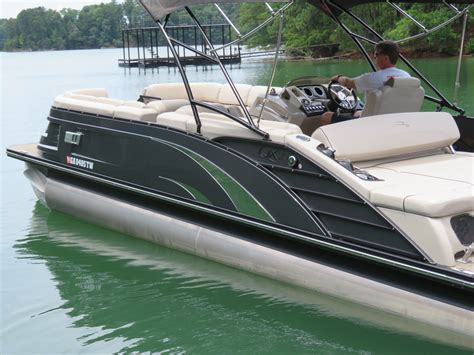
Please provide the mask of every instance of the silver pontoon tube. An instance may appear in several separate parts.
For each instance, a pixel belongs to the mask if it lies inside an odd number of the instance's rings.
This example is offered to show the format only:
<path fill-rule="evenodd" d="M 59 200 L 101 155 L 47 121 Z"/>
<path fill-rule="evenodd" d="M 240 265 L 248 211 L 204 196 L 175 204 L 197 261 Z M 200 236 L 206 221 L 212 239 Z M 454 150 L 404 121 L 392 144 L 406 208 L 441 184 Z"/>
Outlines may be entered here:
<path fill-rule="evenodd" d="M 279 251 L 226 234 L 133 205 L 46 177 L 30 165 L 24 174 L 31 180 L 39 200 L 46 202 L 48 207 L 104 227 L 224 264 L 291 284 L 362 305 L 454 332 L 462 338 L 470 339 L 473 335 L 472 315 L 470 311 L 409 292 Z"/>

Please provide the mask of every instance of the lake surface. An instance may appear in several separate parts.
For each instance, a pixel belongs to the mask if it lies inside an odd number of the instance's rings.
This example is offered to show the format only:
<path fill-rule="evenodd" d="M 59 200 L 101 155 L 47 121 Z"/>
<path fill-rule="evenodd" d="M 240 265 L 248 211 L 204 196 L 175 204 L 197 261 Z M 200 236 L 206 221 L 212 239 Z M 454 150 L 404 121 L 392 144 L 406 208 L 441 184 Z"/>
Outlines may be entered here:
<path fill-rule="evenodd" d="M 45 127 L 50 105 L 57 94 L 76 88 L 106 87 L 111 97 L 136 99 L 143 88 L 151 83 L 179 81 L 179 75 L 174 69 L 146 70 L 117 68 L 120 49 L 0 54 L 1 68 L 1 220 L 0 256 L 1 267 L 0 320 L 0 354 L 149 352 L 218 354 L 227 353 L 335 354 L 358 353 L 388 354 L 392 353 L 441 354 L 472 353 L 468 349 L 458 346 L 455 335 L 397 317 L 254 275 L 103 229 L 57 212 L 51 212 L 38 203 L 26 178 L 22 176 L 23 164 L 5 156 L 5 148 L 13 144 L 37 142 Z M 338 73 L 353 75 L 369 70 L 363 61 L 281 62 L 274 85 L 282 85 L 293 78 L 306 75 L 328 76 Z M 449 99 L 453 94 L 456 59 L 416 59 L 416 64 Z M 229 69 L 235 81 L 265 85 L 272 66 L 265 62 L 246 62 Z M 474 115 L 474 58 L 465 58 L 458 101 L 470 115 Z M 223 81 L 217 68 L 187 67 L 191 81 Z"/>

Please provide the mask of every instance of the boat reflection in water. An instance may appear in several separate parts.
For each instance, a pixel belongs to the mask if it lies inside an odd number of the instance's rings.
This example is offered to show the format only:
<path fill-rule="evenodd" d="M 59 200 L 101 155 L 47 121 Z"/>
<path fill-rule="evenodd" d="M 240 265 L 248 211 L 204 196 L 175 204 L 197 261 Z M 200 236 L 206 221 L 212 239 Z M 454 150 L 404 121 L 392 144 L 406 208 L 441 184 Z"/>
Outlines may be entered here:
<path fill-rule="evenodd" d="M 360 349 L 374 351 L 384 351 L 390 346 L 417 346 L 426 340 L 435 341 L 426 345 L 442 351 L 448 345 L 465 348 L 472 347 L 472 340 L 466 336 L 314 292 L 272 280 L 150 243 L 138 240 L 85 223 L 63 214 L 49 211 L 38 202 L 33 212 L 29 237 L 15 247 L 23 257 L 43 260 L 57 283 L 57 287 L 64 304 L 60 307 L 73 320 L 73 327 L 85 330 L 84 343 L 124 339 L 128 345 L 120 351 L 177 351 L 195 349 L 202 351 L 222 350 L 224 346 L 246 346 L 268 351 L 281 349 L 290 351 L 305 348 L 335 351 Z M 100 335 L 91 332 L 91 328 L 101 329 Z M 288 343 L 294 343 L 295 348 L 288 348 Z"/>

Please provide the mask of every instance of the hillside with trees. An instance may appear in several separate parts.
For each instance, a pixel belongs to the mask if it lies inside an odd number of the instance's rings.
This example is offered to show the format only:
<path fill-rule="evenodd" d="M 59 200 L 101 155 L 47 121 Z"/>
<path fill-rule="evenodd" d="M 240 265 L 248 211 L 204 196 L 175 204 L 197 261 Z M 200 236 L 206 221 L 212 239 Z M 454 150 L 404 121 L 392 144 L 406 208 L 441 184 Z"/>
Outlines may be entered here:
<path fill-rule="evenodd" d="M 111 2 L 86 6 L 80 10 L 64 9 L 59 12 L 39 7 L 21 11 L 16 18 L 0 19 L 0 51 L 29 51 L 122 47 L 121 28 L 132 27 L 155 26 L 150 17 L 135 0 L 127 0 L 120 2 L 113 0 Z M 350 39 L 327 17 L 314 7 L 301 0 L 297 0 L 286 14 L 283 37 L 286 48 L 298 48 L 298 55 L 318 55 L 313 50 L 300 48 L 321 44 L 337 43 L 339 53 L 354 51 L 354 46 Z M 375 29 L 390 39 L 400 39 L 419 31 L 408 19 L 398 14 L 386 2 L 377 4 L 360 6 L 354 10 L 357 15 L 375 25 Z M 403 46 L 421 55 L 453 55 L 457 54 L 461 30 L 461 19 L 448 26 L 422 39 L 409 42 Z M 235 23 L 246 32 L 268 17 L 268 11 L 264 4 L 245 4 L 241 5 L 224 5 L 225 9 Z M 445 6 L 426 4 L 404 4 L 403 8 L 430 28 L 452 16 L 452 11 Z M 269 46 L 274 45 L 277 32 L 277 20 L 244 44 L 251 46 Z M 224 21 L 214 6 L 205 5 L 192 8 L 204 24 L 223 23 Z M 469 16 L 467 39 L 465 46 L 465 53 L 474 55 L 474 10 Z M 171 16 L 170 25 L 191 24 L 186 12 L 179 12 Z M 356 24 L 352 24 L 352 29 L 358 29 Z"/>

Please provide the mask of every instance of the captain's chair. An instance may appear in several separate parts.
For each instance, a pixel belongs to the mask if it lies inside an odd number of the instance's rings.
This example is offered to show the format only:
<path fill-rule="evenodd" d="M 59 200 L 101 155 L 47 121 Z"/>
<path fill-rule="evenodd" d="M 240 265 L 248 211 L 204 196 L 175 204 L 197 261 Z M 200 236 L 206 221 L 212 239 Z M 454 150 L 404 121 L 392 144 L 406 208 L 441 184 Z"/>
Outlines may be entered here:
<path fill-rule="evenodd" d="M 366 104 L 362 112 L 361 117 L 392 113 L 411 112 L 419 112 L 424 98 L 425 91 L 420 85 L 420 81 L 418 78 L 408 77 L 392 77 L 379 89 L 367 93 L 366 98 Z"/>

